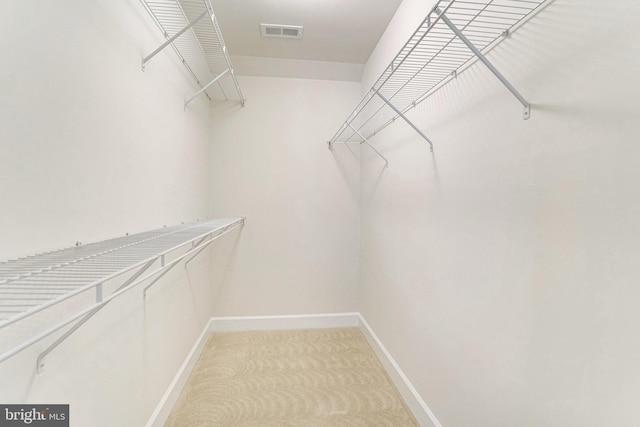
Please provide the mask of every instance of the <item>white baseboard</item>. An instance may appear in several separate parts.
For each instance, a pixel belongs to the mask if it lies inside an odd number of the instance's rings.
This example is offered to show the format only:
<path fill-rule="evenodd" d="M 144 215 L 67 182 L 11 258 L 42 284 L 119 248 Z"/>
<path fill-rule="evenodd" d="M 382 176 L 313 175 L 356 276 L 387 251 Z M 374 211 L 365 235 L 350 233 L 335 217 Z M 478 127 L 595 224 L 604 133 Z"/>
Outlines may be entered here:
<path fill-rule="evenodd" d="M 165 423 L 169 416 L 183 389 L 186 384 L 191 373 L 195 367 L 197 361 L 204 348 L 209 336 L 212 331 L 212 318 L 205 326 L 185 360 L 181 366 L 147 422 L 146 427 L 162 427 Z"/>
<path fill-rule="evenodd" d="M 435 415 L 424 401 L 406 376 L 371 328 L 362 315 L 358 313 L 359 321 L 359 328 L 367 340 L 391 379 L 421 427 L 442 427 Z"/>
<path fill-rule="evenodd" d="M 273 316 L 229 317 L 215 317 L 211 319 L 212 323 L 212 331 L 234 331 L 267 330 L 302 329 L 336 328 L 341 327 L 358 327 L 360 321 L 359 317 L 359 313 L 329 313 L 327 314 L 295 315 Z"/>
<path fill-rule="evenodd" d="M 340 327 L 356 327 L 360 329 L 418 422 L 422 427 L 443 427 L 433 413 L 417 392 L 414 387 L 360 313 L 329 313 L 327 314 L 268 316 L 224 317 L 214 317 L 208 322 L 147 423 L 145 427 L 160 427 L 165 423 L 202 351 L 209 335 L 214 332 L 231 331 L 303 329 L 333 328 Z"/>

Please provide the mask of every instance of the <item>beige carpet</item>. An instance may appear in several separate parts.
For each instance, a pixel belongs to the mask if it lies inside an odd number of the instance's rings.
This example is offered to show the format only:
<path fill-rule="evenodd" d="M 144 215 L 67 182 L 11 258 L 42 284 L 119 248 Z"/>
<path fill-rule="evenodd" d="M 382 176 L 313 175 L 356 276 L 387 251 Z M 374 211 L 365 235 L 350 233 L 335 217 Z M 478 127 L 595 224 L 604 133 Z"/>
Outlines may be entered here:
<path fill-rule="evenodd" d="M 228 426 L 258 427 L 273 426 L 317 427 L 324 426 L 384 426 L 397 427 L 418 425 L 359 330 L 355 328 L 217 333 L 212 335 L 165 427 Z"/>

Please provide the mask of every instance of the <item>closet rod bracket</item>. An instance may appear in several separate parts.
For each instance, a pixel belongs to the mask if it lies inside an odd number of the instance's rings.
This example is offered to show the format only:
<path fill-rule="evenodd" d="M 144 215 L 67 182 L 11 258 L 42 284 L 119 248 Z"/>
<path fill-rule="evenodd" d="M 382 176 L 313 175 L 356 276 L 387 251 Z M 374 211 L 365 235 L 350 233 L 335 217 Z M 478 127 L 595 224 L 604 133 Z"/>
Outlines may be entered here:
<path fill-rule="evenodd" d="M 435 8 L 435 11 L 443 21 L 451 30 L 473 53 L 494 75 L 518 100 L 523 105 L 524 109 L 523 117 L 525 121 L 530 118 L 530 104 L 515 88 L 497 69 L 486 57 L 462 32 L 451 20 L 438 8 Z"/>

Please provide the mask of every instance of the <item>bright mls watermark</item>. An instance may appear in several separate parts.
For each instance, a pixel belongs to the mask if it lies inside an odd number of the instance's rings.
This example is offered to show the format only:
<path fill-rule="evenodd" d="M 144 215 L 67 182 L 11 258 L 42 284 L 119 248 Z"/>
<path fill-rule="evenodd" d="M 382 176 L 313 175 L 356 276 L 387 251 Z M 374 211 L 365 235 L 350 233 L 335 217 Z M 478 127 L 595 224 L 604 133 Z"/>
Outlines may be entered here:
<path fill-rule="evenodd" d="M 0 427 L 30 426 L 39 427 L 69 427 L 69 405 L 62 404 L 50 405 L 17 405 L 0 405 Z"/>

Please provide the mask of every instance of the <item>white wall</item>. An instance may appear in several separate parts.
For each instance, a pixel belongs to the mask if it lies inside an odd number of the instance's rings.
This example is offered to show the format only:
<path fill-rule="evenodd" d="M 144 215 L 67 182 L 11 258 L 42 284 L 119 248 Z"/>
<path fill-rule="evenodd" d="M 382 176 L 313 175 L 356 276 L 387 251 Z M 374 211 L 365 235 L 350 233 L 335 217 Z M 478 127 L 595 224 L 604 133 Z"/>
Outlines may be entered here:
<path fill-rule="evenodd" d="M 639 64 L 634 43 L 640 32 L 634 20 L 640 8 L 634 1 L 558 0 L 489 55 L 534 106 L 532 120 L 522 122 L 520 105 L 479 65 L 467 71 L 410 114 L 435 142 L 435 153 L 403 123 L 396 123 L 373 141 L 391 163 L 387 170 L 368 148 L 337 146 L 331 153 L 325 142 L 357 101 L 360 85 L 346 82 L 244 77 L 239 80 L 248 99 L 245 109 L 222 107 L 209 114 L 206 102 L 197 102 L 185 112 L 181 101 L 194 89 L 170 55 L 157 57 L 142 74 L 139 60 L 161 42 L 137 1 L 12 1 L 0 3 L 0 52 L 0 260 L 213 215 L 247 215 L 246 228 L 215 247 L 185 274 L 178 269 L 157 286 L 146 304 L 135 291 L 108 307 L 49 357 L 45 373 L 34 374 L 37 347 L 0 366 L 0 402 L 70 403 L 74 425 L 143 425 L 209 315 L 246 315 L 361 311 L 445 426 L 568 426 L 635 425 L 633 407 L 640 388 L 638 329 L 638 264 L 640 151 L 636 126 Z M 431 5 L 405 0 L 363 73 L 365 91 Z"/>
<path fill-rule="evenodd" d="M 0 260 L 89 242 L 206 217 L 207 209 L 209 110 L 207 102 L 195 102 L 184 112 L 182 101 L 197 89 L 169 53 L 154 57 L 143 74 L 140 68 L 141 58 L 160 44 L 162 38 L 137 0 L 103 1 L 63 0 L 1 1 L 0 6 L 0 50 L 2 57 L 0 68 Z M 49 356 L 44 374 L 35 374 L 35 358 L 52 340 L 45 341 L 0 365 L 0 403 L 70 403 L 72 426 L 143 425 L 212 313 L 214 281 L 223 274 L 236 239 L 228 237 L 227 243 L 221 243 L 192 263 L 187 273 L 181 266 L 156 285 L 144 304 L 139 288 L 114 301 Z"/>
<path fill-rule="evenodd" d="M 384 172 L 379 157 L 362 148 L 361 311 L 444 426 L 637 426 L 636 397 L 640 395 L 639 327 L 640 227 L 640 132 L 637 128 L 640 62 L 637 53 L 639 4 L 634 1 L 557 0 L 490 54 L 490 59 L 533 104 L 532 119 L 523 122 L 521 105 L 478 63 L 410 114 L 435 143 L 435 153 L 431 155 L 425 142 L 403 123 L 396 123 L 375 138 L 374 143 L 391 162 Z M 424 13 L 425 5 L 405 0 L 366 69 L 364 81 L 370 83 L 393 56 Z"/>
<path fill-rule="evenodd" d="M 168 61 L 169 55 L 159 55 L 148 64 L 146 73 L 140 70 L 141 58 L 156 47 L 160 40 L 139 1 L 129 0 L 92 2 L 68 0 L 59 2 L 10 0 L 0 4 L 2 65 L 0 69 L 0 196 L 2 208 L 0 259 L 73 245 L 77 241 L 90 242 L 113 236 L 196 219 L 206 215 L 207 105 L 183 111 L 183 99 L 195 90 L 182 70 Z"/>
<path fill-rule="evenodd" d="M 225 283 L 219 288 L 215 307 L 216 315 L 261 315 L 355 311 L 358 276 L 359 226 L 359 168 L 358 147 L 337 146 L 332 152 L 327 149 L 327 142 L 344 119 L 343 115 L 357 103 L 360 84 L 348 82 L 241 76 L 240 83 L 247 100 L 245 108 L 214 110 L 210 164 L 211 174 L 211 212 L 213 216 L 233 212 L 248 217 L 235 254 L 234 266 Z"/>

